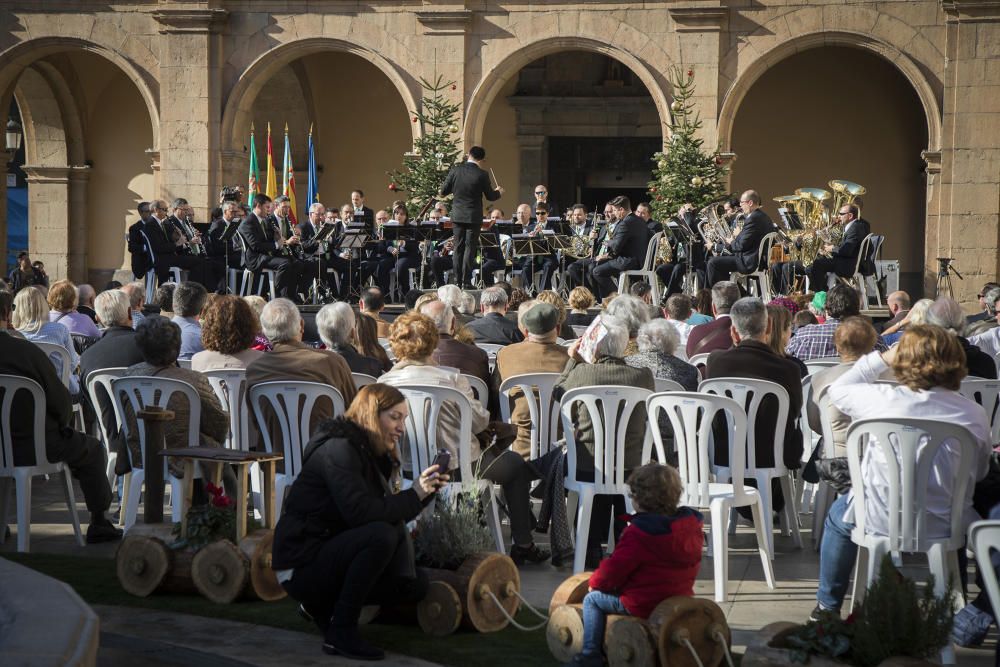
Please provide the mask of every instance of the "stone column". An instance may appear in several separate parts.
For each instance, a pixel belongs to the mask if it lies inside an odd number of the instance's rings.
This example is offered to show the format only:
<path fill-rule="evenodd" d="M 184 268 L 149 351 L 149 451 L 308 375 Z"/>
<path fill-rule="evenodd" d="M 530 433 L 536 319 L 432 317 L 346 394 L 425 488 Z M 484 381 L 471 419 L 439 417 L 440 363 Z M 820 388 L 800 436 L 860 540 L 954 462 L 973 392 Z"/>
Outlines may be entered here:
<path fill-rule="evenodd" d="M 691 71 L 695 82 L 695 93 L 691 100 L 703 123 L 700 133 L 705 142 L 705 150 L 712 150 L 719 144 L 717 119 L 725 90 L 719 90 L 719 66 L 724 38 L 728 40 L 728 9 L 713 0 L 709 2 L 687 2 L 668 8 L 677 36 L 678 44 L 677 63 L 684 77 Z"/>
<path fill-rule="evenodd" d="M 69 278 L 76 282 L 86 282 L 86 183 L 90 167 L 82 166 L 51 167 L 24 165 L 28 185 L 29 247 L 33 259 L 42 261 L 51 280 Z"/>
<path fill-rule="evenodd" d="M 544 175 L 548 173 L 548 165 L 547 158 L 548 154 L 546 137 L 542 135 L 524 135 L 518 134 L 520 153 L 520 171 L 517 196 L 517 202 L 534 202 L 533 190 L 534 186 L 545 181 Z M 562 212 L 554 212 L 559 216 Z"/>
<path fill-rule="evenodd" d="M 418 70 L 425 79 L 432 82 L 440 75 L 444 81 L 453 81 L 455 89 L 445 95 L 460 105 L 457 121 L 459 131 L 455 134 L 460 137 L 467 110 L 465 106 L 467 100 L 465 75 L 467 36 L 471 25 L 473 12 L 464 8 L 464 2 L 453 2 L 446 0 L 439 0 L 434 3 L 426 3 L 422 10 L 415 13 L 423 29 L 423 37 L 419 42 L 420 65 L 414 64 L 410 71 Z"/>
<path fill-rule="evenodd" d="M 941 151 L 941 212 L 936 254 L 928 253 L 928 269 L 935 270 L 931 262 L 936 255 L 954 257 L 959 271 L 965 276 L 965 281 L 955 281 L 955 297 L 971 310 L 975 309 L 976 293 L 984 282 L 995 280 L 1000 270 L 1000 214 L 996 203 L 1000 200 L 1000 184 L 996 181 L 1000 168 L 1000 124 L 996 121 L 1000 110 L 1000 0 L 943 0 L 947 24 L 946 65 L 944 81 L 943 132 Z"/>
<path fill-rule="evenodd" d="M 217 197 L 218 188 L 221 111 L 221 38 L 218 32 L 229 12 L 216 6 L 217 0 L 205 2 L 171 2 L 169 6 L 154 12 L 153 16 L 160 24 L 160 196 L 168 200 L 178 197 L 186 198 L 194 207 L 197 219 L 206 219 Z"/>

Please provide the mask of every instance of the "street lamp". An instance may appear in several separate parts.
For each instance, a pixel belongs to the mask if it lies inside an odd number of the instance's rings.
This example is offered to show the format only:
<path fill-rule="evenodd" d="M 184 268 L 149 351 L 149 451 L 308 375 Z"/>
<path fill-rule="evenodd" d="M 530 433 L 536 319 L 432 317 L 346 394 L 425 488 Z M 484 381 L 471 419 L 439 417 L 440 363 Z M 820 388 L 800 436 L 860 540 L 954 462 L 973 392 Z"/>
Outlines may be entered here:
<path fill-rule="evenodd" d="M 8 122 L 6 126 L 6 150 L 13 153 L 20 149 L 23 135 L 22 126 L 18 121 L 12 118 Z"/>

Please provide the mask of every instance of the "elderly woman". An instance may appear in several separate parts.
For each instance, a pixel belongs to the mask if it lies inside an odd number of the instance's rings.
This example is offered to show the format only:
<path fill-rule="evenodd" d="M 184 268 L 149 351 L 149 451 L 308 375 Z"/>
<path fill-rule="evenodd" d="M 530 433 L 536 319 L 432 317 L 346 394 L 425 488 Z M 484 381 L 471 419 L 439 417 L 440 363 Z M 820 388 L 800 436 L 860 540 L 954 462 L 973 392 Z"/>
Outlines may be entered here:
<path fill-rule="evenodd" d="M 408 414 L 408 403 L 398 390 L 382 383 L 363 387 L 344 415 L 321 423 L 303 454 L 301 471 L 290 488 L 274 536 L 272 565 L 281 584 L 324 633 L 323 651 L 353 659 L 374 660 L 384 658 L 384 652 L 363 639 L 357 630 L 363 604 L 418 603 L 427 592 L 427 575 L 416 567 L 405 524 L 415 519 L 449 477 L 433 465 L 419 474 L 410 488 L 398 493 L 399 447 Z"/>
<path fill-rule="evenodd" d="M 42 291 L 33 285 L 32 287 L 17 292 L 14 298 L 14 309 L 11 319 L 11 326 L 28 340 L 37 343 L 50 343 L 58 345 L 66 349 L 69 355 L 71 372 L 68 390 L 77 399 L 80 393 L 80 384 L 76 372 L 79 365 L 79 356 L 73 344 L 69 329 L 61 324 L 49 321 L 49 306 Z M 61 369 L 61 365 L 56 365 L 57 374 Z"/>
<path fill-rule="evenodd" d="M 963 533 L 970 523 L 979 518 L 972 505 L 975 483 L 987 475 L 991 450 L 989 424 L 984 411 L 978 404 L 959 393 L 960 383 L 967 373 L 965 356 L 957 337 L 936 326 L 916 325 L 906 328 L 898 346 L 885 353 L 872 352 L 859 359 L 851 368 L 830 385 L 827 391 L 831 403 L 853 420 L 876 418 L 880 419 L 921 418 L 964 427 L 973 436 L 969 442 L 947 442 L 933 459 L 928 479 L 926 528 L 928 538 L 950 535 L 949 518 L 953 483 L 960 448 L 970 448 L 973 458 L 969 482 L 965 491 Z M 853 517 L 858 512 L 865 512 L 867 530 L 875 534 L 887 534 L 889 509 L 884 491 L 866 496 L 864 507 L 850 507 L 856 500 L 851 494 L 838 497 L 828 512 L 820 550 L 820 570 L 815 617 L 825 612 L 838 614 L 854 567 L 857 547 L 852 541 Z M 881 491 L 889 487 L 884 449 L 870 444 L 864 449 L 861 471 L 867 483 Z M 890 367 L 900 384 L 876 384 L 877 379 Z"/>
<path fill-rule="evenodd" d="M 938 326 L 956 336 L 963 349 L 966 359 L 966 368 L 969 376 L 987 379 L 997 379 L 997 369 L 993 358 L 971 343 L 964 336 L 967 325 L 966 316 L 958 302 L 948 297 L 940 297 L 928 307 L 926 315 L 926 324 Z"/>
<path fill-rule="evenodd" d="M 390 326 L 390 345 L 398 360 L 391 370 L 381 377 L 380 382 L 397 386 L 418 385 L 435 385 L 456 389 L 468 398 L 471 410 L 471 433 L 461 434 L 458 408 L 448 402 L 443 405 L 437 427 L 437 442 L 451 451 L 451 467 L 457 479 L 459 462 L 458 442 L 464 437 L 471 440 L 471 468 L 477 475 L 501 485 L 509 508 L 512 538 L 511 558 L 519 565 L 525 562 L 543 562 L 549 558 L 549 553 L 534 544 L 531 531 L 533 520 L 530 509 L 529 492 L 534 473 L 522 457 L 510 450 L 498 451 L 493 447 L 482 451 L 477 435 L 486 431 L 489 424 L 489 413 L 475 397 L 467 380 L 454 368 L 438 366 L 432 356 L 439 342 L 438 328 L 430 317 L 410 311 L 396 318 Z"/>
<path fill-rule="evenodd" d="M 917 301 L 911 308 L 907 315 L 896 324 L 886 328 L 882 333 L 883 340 L 887 345 L 891 345 L 897 342 L 901 336 L 904 329 L 910 325 L 915 325 L 924 324 L 926 320 L 926 314 L 929 308 L 935 301 L 925 298 Z"/>
<path fill-rule="evenodd" d="M 590 314 L 588 309 L 592 307 L 596 300 L 592 292 L 584 286 L 577 286 L 569 294 L 568 302 L 571 310 L 566 319 L 566 323 L 571 326 L 589 326 L 596 315 Z"/>
<path fill-rule="evenodd" d="M 49 289 L 47 300 L 50 307 L 49 322 L 57 322 L 65 327 L 69 332 L 95 338 L 100 337 L 100 332 L 92 319 L 87 315 L 77 312 L 76 308 L 79 304 L 77 289 L 73 283 L 68 280 L 58 280 Z"/>
<path fill-rule="evenodd" d="M 628 295 L 620 295 L 611 301 L 607 307 L 607 314 L 621 322 L 628 329 L 629 342 L 623 356 L 626 357 L 639 352 L 636 341 L 640 327 L 650 320 L 649 308 L 641 299 Z"/>
<path fill-rule="evenodd" d="M 265 352 L 273 351 L 273 347 L 271 343 L 263 332 L 262 326 L 255 333 L 252 349 Z M 267 302 L 264 298 L 258 295 L 248 295 L 241 298 L 250 306 L 258 320 Z"/>
<path fill-rule="evenodd" d="M 700 376 L 696 367 L 674 355 L 680 343 L 680 336 L 676 328 L 666 319 L 655 319 L 644 324 L 640 327 L 637 339 L 638 352 L 625 357 L 625 362 L 630 366 L 636 368 L 646 368 L 652 371 L 655 379 L 664 379 L 678 382 L 687 391 L 697 391 Z"/>
<path fill-rule="evenodd" d="M 316 325 L 320 339 L 327 348 L 343 357 L 353 373 L 361 373 L 377 378 L 382 374 L 383 368 L 380 360 L 359 353 L 357 347 L 359 347 L 356 315 L 350 305 L 343 301 L 325 305 L 316 315 Z M 362 319 L 373 319 L 362 316 Z"/>
<path fill-rule="evenodd" d="M 202 344 L 205 349 L 195 354 L 192 358 L 191 368 L 196 371 L 243 369 L 265 353 L 252 348 L 260 326 L 258 318 L 247 302 L 235 295 L 219 295 L 210 300 L 203 311 L 200 319 Z"/>
<path fill-rule="evenodd" d="M 553 400 L 561 400 L 564 394 L 571 389 L 601 385 L 617 385 L 655 390 L 654 376 L 650 368 L 635 368 L 628 365 L 624 359 L 628 338 L 628 330 L 622 322 L 602 313 L 600 320 L 607 333 L 597 344 L 594 363 L 586 363 L 578 352 L 580 341 L 575 341 L 568 349 L 569 360 L 553 392 Z M 616 516 L 625 512 L 624 498 L 599 495 L 594 500 L 588 540 L 586 564 L 589 569 L 595 567 L 603 557 L 601 543 L 607 535 L 611 520 L 612 505 Z M 577 477 L 579 481 L 594 481 L 594 428 L 586 408 L 581 402 L 574 406 L 573 422 L 577 461 Z M 626 425 L 624 461 L 626 475 L 640 466 L 647 421 L 645 405 L 638 405 Z M 616 534 L 622 528 L 616 524 Z"/>

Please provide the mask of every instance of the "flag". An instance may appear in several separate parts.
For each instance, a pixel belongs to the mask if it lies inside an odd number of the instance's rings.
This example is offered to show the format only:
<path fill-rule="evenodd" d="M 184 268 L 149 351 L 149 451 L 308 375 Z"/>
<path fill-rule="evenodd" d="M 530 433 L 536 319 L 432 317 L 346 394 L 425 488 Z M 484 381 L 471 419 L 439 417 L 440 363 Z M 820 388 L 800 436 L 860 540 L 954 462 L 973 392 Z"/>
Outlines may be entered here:
<path fill-rule="evenodd" d="M 311 205 L 319 201 L 318 194 L 318 185 L 316 175 L 316 168 L 312 130 L 311 124 L 308 139 L 308 173 L 306 211 L 308 215 L 308 210 Z"/>
<path fill-rule="evenodd" d="M 255 146 L 253 124 L 251 124 L 249 149 L 250 155 L 250 162 L 248 179 L 247 202 L 248 207 L 252 209 L 255 196 L 259 193 L 259 173 L 257 157 Z"/>
<path fill-rule="evenodd" d="M 273 200 L 277 195 L 277 191 L 276 174 L 273 160 L 270 123 L 268 123 L 267 130 L 267 144 L 266 148 L 267 156 L 267 162 L 266 166 L 267 174 L 267 178 L 265 194 Z"/>
<path fill-rule="evenodd" d="M 289 217 L 293 225 L 297 225 L 297 206 L 295 188 L 294 172 L 290 147 L 287 124 L 286 123 L 285 130 L 283 173 L 283 194 L 289 198 L 290 208 Z"/>

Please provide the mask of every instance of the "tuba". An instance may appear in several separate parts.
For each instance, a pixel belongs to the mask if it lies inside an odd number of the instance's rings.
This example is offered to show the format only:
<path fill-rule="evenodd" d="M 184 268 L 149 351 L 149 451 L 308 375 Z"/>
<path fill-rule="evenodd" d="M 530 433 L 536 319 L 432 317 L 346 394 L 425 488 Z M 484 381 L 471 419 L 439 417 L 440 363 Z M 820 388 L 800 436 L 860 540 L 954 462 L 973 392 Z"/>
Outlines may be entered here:
<path fill-rule="evenodd" d="M 859 184 L 850 181 L 839 179 L 835 179 L 828 182 L 828 185 L 834 193 L 834 199 L 831 210 L 835 212 L 839 211 L 840 207 L 846 204 L 855 204 L 855 200 L 866 193 L 866 188 Z M 858 216 L 860 219 L 860 206 L 858 206 L 859 211 Z"/>

